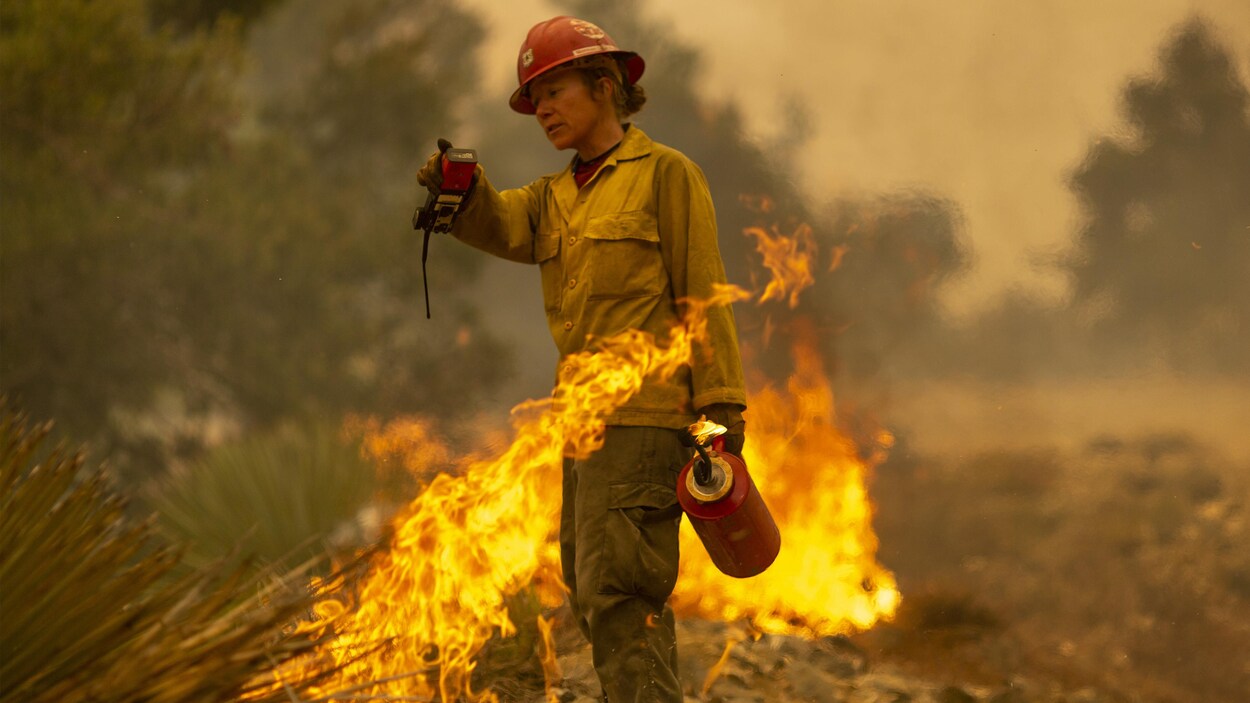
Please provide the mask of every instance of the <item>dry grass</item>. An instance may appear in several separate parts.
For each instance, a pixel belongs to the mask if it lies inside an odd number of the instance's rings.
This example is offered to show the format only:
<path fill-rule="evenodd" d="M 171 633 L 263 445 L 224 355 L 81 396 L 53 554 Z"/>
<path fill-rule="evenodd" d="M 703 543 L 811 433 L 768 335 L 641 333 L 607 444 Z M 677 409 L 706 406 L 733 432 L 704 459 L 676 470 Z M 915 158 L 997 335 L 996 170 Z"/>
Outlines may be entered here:
<path fill-rule="evenodd" d="M 123 502 L 100 469 L 85 466 L 81 455 L 63 447 L 42 448 L 49 426 L 31 427 L 24 417 L 0 407 L 0 587 L 4 616 L 0 621 L 0 701 L 51 702 L 101 701 L 162 703 L 235 700 L 290 701 L 307 689 L 309 681 L 292 681 L 285 690 L 266 681 L 267 673 L 277 664 L 313 650 L 319 643 L 315 636 L 295 634 L 289 627 L 312 603 L 300 574 L 259 582 L 243 579 L 240 571 L 219 565 L 175 577 L 176 552 L 158 539 L 149 522 L 133 522 L 125 515 Z"/>

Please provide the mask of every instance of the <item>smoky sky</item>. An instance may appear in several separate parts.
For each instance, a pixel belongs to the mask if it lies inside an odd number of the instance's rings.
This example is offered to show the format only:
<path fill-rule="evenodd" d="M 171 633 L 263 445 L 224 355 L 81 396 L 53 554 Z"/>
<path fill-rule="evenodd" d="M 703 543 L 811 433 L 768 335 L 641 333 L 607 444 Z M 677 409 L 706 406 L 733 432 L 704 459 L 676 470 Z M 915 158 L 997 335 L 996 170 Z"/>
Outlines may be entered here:
<path fill-rule="evenodd" d="M 1250 75 L 1250 6 L 1241 0 L 1165 0 L 1157 2 L 1051 0 L 1039 3 L 929 2 L 845 3 L 799 0 L 777 3 L 766 0 L 690 0 L 680 3 L 644 2 L 645 12 L 699 52 L 697 88 L 707 102 L 734 102 L 742 110 L 749 137 L 774 154 L 814 203 L 863 194 L 912 188 L 934 191 L 960 205 L 974 262 L 964 277 L 946 289 L 943 299 L 951 313 L 976 312 L 990 306 L 1006 289 L 1021 288 L 1057 297 L 1067 292 L 1066 280 L 1036 262 L 1069 245 L 1077 227 L 1077 202 L 1067 183 L 1093 139 L 1127 129 L 1119 112 L 1121 90 L 1131 78 L 1159 70 L 1158 53 L 1170 32 L 1195 14 L 1208 22 L 1217 38 L 1234 51 L 1234 63 L 1243 75 Z M 489 28 L 482 63 L 489 91 L 504 96 L 515 86 L 515 53 L 529 25 L 568 10 L 565 5 L 539 0 L 474 4 Z M 795 150 L 795 119 L 808 130 Z"/>

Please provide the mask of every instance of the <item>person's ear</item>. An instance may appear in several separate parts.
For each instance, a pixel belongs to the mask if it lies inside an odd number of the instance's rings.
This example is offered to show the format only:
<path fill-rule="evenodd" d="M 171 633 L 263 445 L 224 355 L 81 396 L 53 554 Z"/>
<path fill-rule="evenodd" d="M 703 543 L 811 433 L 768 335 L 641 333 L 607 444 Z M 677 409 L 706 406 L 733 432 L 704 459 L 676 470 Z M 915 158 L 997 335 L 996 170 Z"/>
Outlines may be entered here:
<path fill-rule="evenodd" d="M 595 83 L 595 94 L 597 98 L 601 96 L 606 100 L 610 102 L 614 98 L 615 84 L 611 79 L 605 76 L 601 76 Z"/>

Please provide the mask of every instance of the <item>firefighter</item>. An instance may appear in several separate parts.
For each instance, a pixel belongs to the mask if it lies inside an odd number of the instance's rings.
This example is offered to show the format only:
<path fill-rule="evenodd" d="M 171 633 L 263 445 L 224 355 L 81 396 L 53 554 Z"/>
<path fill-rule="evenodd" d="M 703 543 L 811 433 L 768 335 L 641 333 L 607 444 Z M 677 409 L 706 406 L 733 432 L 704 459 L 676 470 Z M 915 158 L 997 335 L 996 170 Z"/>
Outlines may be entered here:
<path fill-rule="evenodd" d="M 504 259 L 538 265 L 548 324 L 562 358 L 593 348 L 594 340 L 634 329 L 665 339 L 673 326 L 682 324 L 683 298 L 706 298 L 725 280 L 711 195 L 701 170 L 680 152 L 655 142 L 628 120 L 647 100 L 638 82 L 646 66 L 640 55 L 620 49 L 598 25 L 562 15 L 532 27 L 518 55 L 518 87 L 509 100 L 513 111 L 535 117 L 546 138 L 557 149 L 575 151 L 566 169 L 516 189 L 496 190 L 479 166 L 475 187 L 451 233 L 463 242 Z M 592 646 L 593 662 L 607 701 L 681 702 L 673 614 L 667 603 L 677 579 L 679 510 L 675 480 L 692 451 L 681 443 L 682 431 L 702 414 L 728 428 L 726 451 L 742 452 L 745 396 L 734 318 L 728 305 L 708 310 L 709 341 L 693 351 L 693 362 L 669 380 L 652 380 L 608 418 L 602 448 L 589 457 L 565 459 L 560 534 L 562 569 L 574 618 Z M 421 184 L 436 193 L 441 179 L 438 153 L 417 176 Z"/>

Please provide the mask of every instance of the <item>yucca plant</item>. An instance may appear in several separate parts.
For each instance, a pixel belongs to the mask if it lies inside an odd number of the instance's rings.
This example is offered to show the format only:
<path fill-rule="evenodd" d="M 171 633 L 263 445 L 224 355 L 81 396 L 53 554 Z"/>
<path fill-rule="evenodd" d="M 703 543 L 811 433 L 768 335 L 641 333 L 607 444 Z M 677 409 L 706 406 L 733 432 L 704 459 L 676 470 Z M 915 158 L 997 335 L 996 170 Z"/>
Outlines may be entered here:
<path fill-rule="evenodd" d="M 0 702 L 69 703 L 96 701 L 162 703 L 235 700 L 298 701 L 313 682 L 297 678 L 275 687 L 268 671 L 322 645 L 317 636 L 290 627 L 313 603 L 302 574 L 256 580 L 223 563 L 173 576 L 178 559 L 175 549 L 163 543 L 149 522 L 133 522 L 125 515 L 123 502 L 100 469 L 85 467 L 81 454 L 62 447 L 41 450 L 49 425 L 34 427 L 8 407 L 0 406 L 0 673 Z"/>
<path fill-rule="evenodd" d="M 370 542 L 370 506 L 382 487 L 374 469 L 361 455 L 357 445 L 329 427 L 317 426 L 289 429 L 220 446 L 197 462 L 173 471 L 148 491 L 148 501 L 158 517 L 158 529 L 188 547 L 183 562 L 198 569 L 230 555 L 279 570 L 311 559 L 328 567 L 331 553 L 348 554 Z"/>

